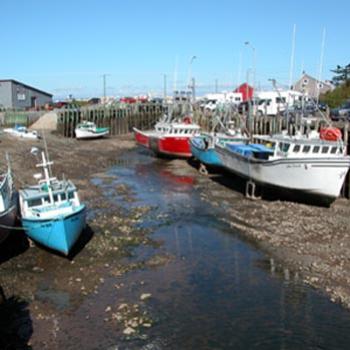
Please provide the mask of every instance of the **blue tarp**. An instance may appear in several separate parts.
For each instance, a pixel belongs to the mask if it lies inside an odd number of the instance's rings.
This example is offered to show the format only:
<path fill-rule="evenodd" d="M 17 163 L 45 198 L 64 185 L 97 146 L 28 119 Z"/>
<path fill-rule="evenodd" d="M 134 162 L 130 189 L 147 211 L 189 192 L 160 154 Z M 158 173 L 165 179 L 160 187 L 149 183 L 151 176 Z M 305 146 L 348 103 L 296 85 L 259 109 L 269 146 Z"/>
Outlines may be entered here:
<path fill-rule="evenodd" d="M 240 144 L 229 144 L 229 143 L 225 146 L 231 151 L 240 154 L 246 157 L 248 157 L 259 154 L 265 154 L 266 156 L 274 154 L 272 149 L 260 144 L 248 144 L 244 145 Z"/>

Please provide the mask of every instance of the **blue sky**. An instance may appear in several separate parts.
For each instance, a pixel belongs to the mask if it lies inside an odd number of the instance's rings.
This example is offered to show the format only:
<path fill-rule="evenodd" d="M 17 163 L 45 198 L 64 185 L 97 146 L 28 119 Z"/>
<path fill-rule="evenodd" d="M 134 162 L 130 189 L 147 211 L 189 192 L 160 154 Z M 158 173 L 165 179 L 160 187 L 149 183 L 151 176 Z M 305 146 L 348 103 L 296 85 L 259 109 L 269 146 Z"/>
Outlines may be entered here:
<path fill-rule="evenodd" d="M 296 41 L 293 80 L 300 76 L 302 69 L 318 78 L 323 28 L 326 32 L 322 79 L 331 79 L 330 70 L 338 64 L 343 65 L 350 63 L 350 27 L 349 22 L 350 2 L 345 0 L 308 0 L 280 1 L 264 0 L 236 1 L 232 0 L 202 1 L 181 0 L 171 1 L 149 0 L 145 1 L 125 0 L 62 0 L 58 1 L 42 0 L 0 0 L 1 31 L 0 78 L 13 78 L 53 93 L 57 98 L 72 94 L 77 97 L 97 96 L 102 94 L 102 74 L 107 74 L 107 94 L 112 95 L 129 95 L 148 92 L 163 93 L 163 75 L 167 74 L 168 92 L 173 89 L 175 67 L 177 61 L 177 88 L 186 86 L 191 56 L 196 56 L 191 66 L 200 91 L 214 91 L 216 79 L 220 90 L 230 88 L 246 78 L 247 70 L 253 66 L 253 49 L 243 44 L 248 40 L 256 50 L 256 84 L 264 87 L 269 85 L 268 78 L 276 78 L 280 84 L 288 84 L 289 76 L 293 26 L 296 23 Z"/>

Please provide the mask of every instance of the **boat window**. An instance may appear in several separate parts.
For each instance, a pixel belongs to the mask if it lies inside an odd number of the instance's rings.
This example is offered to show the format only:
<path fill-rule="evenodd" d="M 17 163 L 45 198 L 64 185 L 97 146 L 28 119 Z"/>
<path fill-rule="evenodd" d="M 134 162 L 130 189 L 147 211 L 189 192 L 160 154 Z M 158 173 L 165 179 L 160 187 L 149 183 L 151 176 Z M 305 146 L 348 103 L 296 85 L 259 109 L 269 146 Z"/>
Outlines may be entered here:
<path fill-rule="evenodd" d="M 66 194 L 65 193 L 61 193 L 60 195 L 61 201 L 67 200 L 66 199 Z"/>
<path fill-rule="evenodd" d="M 177 134 L 178 132 L 178 130 L 176 128 L 174 131 L 174 134 Z"/>
<path fill-rule="evenodd" d="M 308 153 L 310 151 L 311 147 L 312 146 L 306 145 L 304 146 L 303 147 L 302 153 L 303 152 L 304 153 Z"/>
<path fill-rule="evenodd" d="M 337 147 L 332 147 L 331 150 L 331 154 L 335 154 L 337 151 Z"/>
<path fill-rule="evenodd" d="M 300 151 L 300 145 L 295 145 L 293 149 L 293 152 L 297 152 L 296 153 Z"/>
<path fill-rule="evenodd" d="M 290 148 L 290 144 L 288 143 L 281 143 L 280 146 L 281 151 L 284 152 L 288 152 L 289 148 Z"/>
<path fill-rule="evenodd" d="M 74 192 L 68 192 L 68 199 L 73 199 L 74 197 Z"/>
<path fill-rule="evenodd" d="M 44 203 L 50 203 L 50 201 L 49 196 L 46 196 L 42 198 Z"/>
<path fill-rule="evenodd" d="M 320 149 L 320 146 L 314 146 L 313 149 L 313 153 L 318 153 Z"/>
<path fill-rule="evenodd" d="M 322 153 L 324 154 L 328 153 L 329 147 L 327 146 L 323 146 L 322 149 Z"/>
<path fill-rule="evenodd" d="M 53 197 L 54 201 L 57 202 L 58 200 L 58 196 L 56 193 Z"/>
<path fill-rule="evenodd" d="M 39 199 L 35 199 L 29 200 L 27 201 L 28 205 L 28 207 L 34 207 L 42 205 L 42 203 L 41 198 L 37 198 Z"/>

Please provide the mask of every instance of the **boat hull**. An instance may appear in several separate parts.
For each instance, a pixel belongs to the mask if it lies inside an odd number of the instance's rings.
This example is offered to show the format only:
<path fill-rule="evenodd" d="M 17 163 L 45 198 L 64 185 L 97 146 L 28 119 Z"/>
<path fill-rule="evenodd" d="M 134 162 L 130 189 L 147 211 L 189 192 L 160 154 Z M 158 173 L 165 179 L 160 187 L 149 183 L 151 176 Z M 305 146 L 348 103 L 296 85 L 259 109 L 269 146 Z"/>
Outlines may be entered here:
<path fill-rule="evenodd" d="M 139 130 L 134 128 L 135 135 L 135 139 L 138 144 L 151 150 L 157 155 L 161 155 L 165 156 L 174 157 L 188 158 L 192 156 L 190 145 L 190 137 L 162 136 L 155 135 L 150 132 L 143 132 Z"/>
<path fill-rule="evenodd" d="M 8 237 L 15 223 L 17 212 L 17 207 L 14 203 L 8 210 L 0 214 L 0 244 Z"/>
<path fill-rule="evenodd" d="M 191 138 L 190 143 L 191 151 L 192 155 L 202 163 L 209 166 L 218 167 L 222 166 L 221 160 L 220 160 L 214 147 L 206 147 L 206 146 L 202 137 L 196 137 L 192 139 Z"/>
<path fill-rule="evenodd" d="M 54 219 L 45 219 L 41 220 L 22 218 L 22 224 L 27 235 L 32 239 L 49 248 L 60 252 L 66 255 L 68 255 L 72 247 L 74 246 L 86 224 L 86 209 L 85 205 L 81 205 L 75 212 L 66 216 L 61 216 Z"/>
<path fill-rule="evenodd" d="M 252 180 L 258 184 L 270 186 L 293 191 L 302 192 L 315 196 L 320 196 L 329 199 L 336 199 L 339 195 L 350 165 L 350 157 L 338 158 L 289 158 L 263 161 L 246 157 L 231 151 L 224 147 L 215 146 L 217 152 L 224 167 L 230 171 L 237 174 L 242 177 Z"/>
<path fill-rule="evenodd" d="M 108 129 L 100 132 L 94 132 L 87 130 L 75 129 L 75 134 L 77 139 L 92 139 L 101 138 L 109 134 L 109 130 Z"/>

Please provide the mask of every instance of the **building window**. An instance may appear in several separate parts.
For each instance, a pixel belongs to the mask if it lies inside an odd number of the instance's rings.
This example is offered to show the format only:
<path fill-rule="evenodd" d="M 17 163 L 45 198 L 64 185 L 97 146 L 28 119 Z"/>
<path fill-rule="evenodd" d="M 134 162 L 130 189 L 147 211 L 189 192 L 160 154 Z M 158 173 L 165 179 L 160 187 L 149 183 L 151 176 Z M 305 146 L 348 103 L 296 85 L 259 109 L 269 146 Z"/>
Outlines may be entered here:
<path fill-rule="evenodd" d="M 303 82 L 304 85 L 307 85 L 309 81 L 308 79 L 304 79 Z"/>
<path fill-rule="evenodd" d="M 304 153 L 308 153 L 309 152 L 311 147 L 309 145 L 305 145 L 307 146 L 304 146 L 302 152 Z"/>

